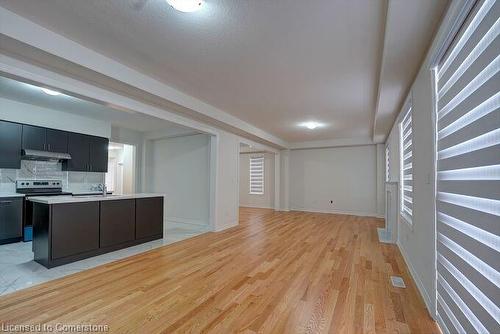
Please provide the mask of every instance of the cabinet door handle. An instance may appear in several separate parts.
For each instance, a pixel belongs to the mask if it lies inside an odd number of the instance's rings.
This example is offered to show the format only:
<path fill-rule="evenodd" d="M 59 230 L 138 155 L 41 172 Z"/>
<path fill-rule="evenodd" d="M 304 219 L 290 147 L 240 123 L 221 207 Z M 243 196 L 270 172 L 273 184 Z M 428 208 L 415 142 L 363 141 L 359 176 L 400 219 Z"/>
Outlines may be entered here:
<path fill-rule="evenodd" d="M 12 201 L 0 201 L 0 204 L 8 204 L 12 203 Z"/>

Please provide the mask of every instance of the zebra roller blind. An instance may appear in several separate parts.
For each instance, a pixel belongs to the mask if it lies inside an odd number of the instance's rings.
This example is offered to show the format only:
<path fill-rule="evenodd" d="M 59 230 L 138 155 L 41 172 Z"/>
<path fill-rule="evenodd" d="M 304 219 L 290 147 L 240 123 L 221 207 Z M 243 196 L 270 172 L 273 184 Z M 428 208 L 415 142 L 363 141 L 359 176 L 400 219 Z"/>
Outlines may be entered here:
<path fill-rule="evenodd" d="M 399 125 L 400 129 L 400 182 L 401 186 L 400 197 L 400 214 L 408 223 L 412 224 L 413 212 L 413 164 L 412 121 L 412 113 L 411 100 L 407 103 L 405 115 Z"/>
<path fill-rule="evenodd" d="M 260 195 L 264 194 L 264 159 L 263 155 L 258 157 L 250 157 L 249 161 L 250 165 L 249 167 L 250 175 L 249 180 L 250 178 L 250 194 Z"/>
<path fill-rule="evenodd" d="M 500 333 L 500 117 L 500 58 L 499 54 L 500 46 L 500 1 L 483 0 L 476 3 L 435 72 L 437 88 L 437 192 L 436 196 L 437 240 L 437 316 L 439 324 L 445 333 Z"/>
<path fill-rule="evenodd" d="M 385 149 L 385 178 L 386 182 L 389 182 L 390 180 L 390 152 L 389 145 L 387 145 Z"/>

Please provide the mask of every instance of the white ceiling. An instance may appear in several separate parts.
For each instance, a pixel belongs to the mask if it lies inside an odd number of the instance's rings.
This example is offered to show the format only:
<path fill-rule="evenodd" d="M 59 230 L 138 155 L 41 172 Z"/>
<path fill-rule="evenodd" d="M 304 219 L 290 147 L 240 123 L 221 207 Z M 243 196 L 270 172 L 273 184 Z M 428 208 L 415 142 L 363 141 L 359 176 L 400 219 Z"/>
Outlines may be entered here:
<path fill-rule="evenodd" d="M 165 133 L 173 133 L 176 135 L 189 134 L 194 133 L 192 129 L 185 128 L 164 120 L 142 114 L 119 110 L 107 106 L 66 95 L 51 96 L 43 93 L 39 87 L 0 76 L 0 97 L 28 104 L 74 114 L 86 117 L 110 122 L 112 125 L 142 132 L 150 132 L 161 131 Z"/>
<path fill-rule="evenodd" d="M 230 0 L 207 0 L 201 11 L 186 14 L 175 11 L 162 0 L 149 0 L 139 9 L 142 0 L 1 0 L 0 5 L 45 27 L 145 73 L 275 135 L 290 142 L 347 138 L 371 138 L 374 134 L 374 118 L 380 116 L 383 120 L 377 123 L 375 133 L 386 132 L 420 64 L 448 0 L 392 0 L 337 0 L 292 1 L 286 0 L 260 1 Z M 322 122 L 327 126 L 313 131 L 297 127 L 297 123 L 311 120 Z"/>

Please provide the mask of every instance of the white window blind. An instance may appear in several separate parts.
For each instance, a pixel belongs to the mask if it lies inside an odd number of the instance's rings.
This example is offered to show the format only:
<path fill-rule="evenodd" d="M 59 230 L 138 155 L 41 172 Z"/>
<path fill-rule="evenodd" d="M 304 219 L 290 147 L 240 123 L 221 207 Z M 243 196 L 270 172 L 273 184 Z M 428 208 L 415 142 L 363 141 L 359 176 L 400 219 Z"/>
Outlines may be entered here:
<path fill-rule="evenodd" d="M 386 178 L 385 176 L 386 182 L 388 182 L 390 181 L 390 152 L 389 145 L 387 145 L 385 149 L 385 166 Z"/>
<path fill-rule="evenodd" d="M 259 156 L 257 157 L 250 157 L 249 162 L 250 166 L 249 167 L 250 178 L 249 176 L 250 184 L 250 194 L 260 195 L 264 194 L 264 156 Z"/>
<path fill-rule="evenodd" d="M 437 98 L 437 190 L 436 198 L 437 236 L 437 316 L 439 324 L 445 333 L 500 333 L 500 112 L 500 55 L 500 1 L 483 0 L 476 3 L 435 71 Z"/>
<path fill-rule="evenodd" d="M 402 120 L 399 125 L 400 129 L 400 183 L 401 187 L 400 196 L 400 213 L 404 220 L 411 224 L 412 223 L 413 203 L 413 170 L 412 166 L 413 162 L 412 129 L 412 113 L 411 100 L 405 106 L 406 111 Z"/>

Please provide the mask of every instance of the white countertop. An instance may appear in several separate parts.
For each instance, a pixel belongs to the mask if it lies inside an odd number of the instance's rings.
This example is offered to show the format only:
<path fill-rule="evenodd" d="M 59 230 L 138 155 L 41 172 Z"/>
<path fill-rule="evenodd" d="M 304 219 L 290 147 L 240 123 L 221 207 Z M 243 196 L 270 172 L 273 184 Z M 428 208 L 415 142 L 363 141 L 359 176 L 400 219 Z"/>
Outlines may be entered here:
<path fill-rule="evenodd" d="M 24 194 L 16 193 L 6 193 L 0 192 L 0 198 L 15 197 L 22 197 L 26 196 Z"/>
<path fill-rule="evenodd" d="M 28 200 L 34 202 L 45 204 L 53 204 L 76 203 L 84 202 L 101 201 L 117 200 L 130 199 L 142 198 L 159 197 L 164 197 L 164 194 L 146 193 L 135 193 L 137 194 L 114 195 L 109 195 L 105 196 L 99 195 L 77 196 L 64 195 L 62 196 L 41 196 L 29 197 Z"/>

